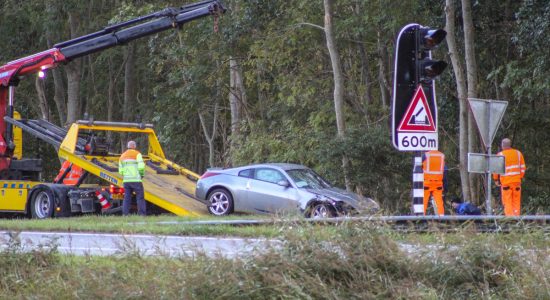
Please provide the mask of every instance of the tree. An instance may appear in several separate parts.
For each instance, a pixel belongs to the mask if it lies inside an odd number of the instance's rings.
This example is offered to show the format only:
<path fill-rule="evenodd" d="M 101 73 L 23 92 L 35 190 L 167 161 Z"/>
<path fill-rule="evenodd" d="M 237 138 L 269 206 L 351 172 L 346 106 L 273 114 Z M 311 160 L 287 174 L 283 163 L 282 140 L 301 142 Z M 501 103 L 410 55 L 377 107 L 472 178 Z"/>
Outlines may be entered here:
<path fill-rule="evenodd" d="M 203 129 L 203 133 L 207 141 L 209 149 L 209 166 L 214 168 L 215 164 L 215 160 L 214 153 L 215 151 L 214 142 L 216 138 L 218 130 L 217 127 L 219 111 L 218 105 L 218 101 L 215 102 L 214 108 L 211 133 L 208 130 L 205 118 L 202 112 L 198 113 L 202 129 Z"/>
<path fill-rule="evenodd" d="M 243 109 L 245 109 L 247 101 L 246 98 L 246 94 L 243 79 L 242 69 L 237 60 L 237 59 L 230 56 L 229 61 L 230 82 L 229 89 L 229 99 L 231 118 L 231 151 L 235 151 L 237 147 L 236 141 L 239 139 L 240 133 L 240 128 L 242 120 Z M 217 102 L 216 104 L 216 112 L 217 110 Z"/>
<path fill-rule="evenodd" d="M 468 136 L 468 114 L 467 91 L 466 81 L 464 77 L 464 67 L 459 52 L 456 39 L 456 29 L 455 25 L 456 19 L 456 6 L 454 0 L 446 0 L 445 13 L 446 11 L 446 25 L 445 30 L 448 32 L 446 38 L 453 69 L 455 75 L 459 102 L 459 167 L 462 191 L 462 195 L 469 196 L 470 194 L 470 186 L 469 175 L 467 171 Z"/>
<path fill-rule="evenodd" d="M 462 14 L 464 30 L 465 57 L 466 67 L 468 98 L 477 98 L 478 96 L 477 88 L 478 84 L 478 70 L 476 60 L 474 29 L 471 4 L 471 0 L 462 0 Z M 471 112 L 469 110 L 468 119 L 468 152 L 476 152 L 475 150 L 477 143 L 477 133 L 475 121 Z M 471 173 L 469 177 L 470 191 L 469 199 L 478 199 L 478 191 L 475 187 L 476 185 L 474 180 L 475 175 Z"/>
<path fill-rule="evenodd" d="M 326 43 L 330 56 L 334 82 L 334 106 L 336 118 L 337 130 L 339 139 L 345 138 L 346 130 L 345 118 L 343 109 L 344 101 L 344 80 L 340 58 L 336 44 L 333 31 L 333 5 L 332 0 L 324 0 L 325 17 L 324 30 L 326 38 Z M 345 153 L 342 158 L 342 166 L 344 174 L 345 185 L 347 190 L 351 190 L 351 184 L 348 173 L 349 171 L 349 159 Z"/>
<path fill-rule="evenodd" d="M 80 91 L 81 85 L 82 63 L 82 58 L 77 58 L 65 66 L 65 68 L 67 79 L 67 117 L 65 125 L 69 125 L 77 121 L 80 115 L 81 103 Z M 80 34 L 80 18 L 75 11 L 70 11 L 68 14 L 68 19 L 71 36 L 71 38 L 77 38 Z"/>

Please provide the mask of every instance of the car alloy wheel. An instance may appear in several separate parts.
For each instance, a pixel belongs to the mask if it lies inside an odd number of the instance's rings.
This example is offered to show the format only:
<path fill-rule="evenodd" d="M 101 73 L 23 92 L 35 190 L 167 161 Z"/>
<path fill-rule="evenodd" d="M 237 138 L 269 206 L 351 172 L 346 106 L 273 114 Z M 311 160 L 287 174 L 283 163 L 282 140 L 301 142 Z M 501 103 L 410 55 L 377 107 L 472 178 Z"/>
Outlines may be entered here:
<path fill-rule="evenodd" d="M 317 218 L 330 218 L 335 216 L 335 212 L 333 207 L 332 207 L 327 204 L 318 204 L 313 207 L 311 214 L 311 217 L 316 219 Z"/>
<path fill-rule="evenodd" d="M 218 189 L 213 191 L 209 198 L 210 204 L 208 208 L 211 213 L 218 216 L 226 215 L 230 213 L 232 208 L 232 199 L 230 194 L 226 191 L 222 189 Z"/>

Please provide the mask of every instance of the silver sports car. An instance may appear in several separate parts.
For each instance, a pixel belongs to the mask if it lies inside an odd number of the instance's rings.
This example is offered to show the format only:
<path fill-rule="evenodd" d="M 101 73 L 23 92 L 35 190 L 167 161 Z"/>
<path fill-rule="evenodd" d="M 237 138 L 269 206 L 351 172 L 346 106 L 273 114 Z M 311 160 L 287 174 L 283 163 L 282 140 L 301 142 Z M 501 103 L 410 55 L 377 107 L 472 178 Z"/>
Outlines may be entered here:
<path fill-rule="evenodd" d="M 284 213 L 299 211 L 307 217 L 330 217 L 346 215 L 375 213 L 379 209 L 379 205 L 371 199 L 333 187 L 312 170 L 302 165 L 290 164 L 269 163 L 246 166 L 236 168 L 215 170 L 209 170 L 197 181 L 196 194 L 197 198 L 206 201 L 210 213 L 219 216 L 226 215 L 236 212 L 261 213 Z"/>

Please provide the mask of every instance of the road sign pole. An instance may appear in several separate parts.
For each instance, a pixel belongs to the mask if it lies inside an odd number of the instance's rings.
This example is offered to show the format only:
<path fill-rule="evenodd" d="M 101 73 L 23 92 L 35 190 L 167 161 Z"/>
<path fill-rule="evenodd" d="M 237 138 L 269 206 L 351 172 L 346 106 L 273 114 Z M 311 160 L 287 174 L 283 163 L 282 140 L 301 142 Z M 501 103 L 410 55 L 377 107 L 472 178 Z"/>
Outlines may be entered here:
<path fill-rule="evenodd" d="M 487 215 L 491 215 L 493 214 L 492 209 L 491 188 L 492 182 L 491 177 L 491 173 L 488 167 L 486 175 L 488 177 L 486 178 L 487 182 L 486 205 L 486 213 Z M 490 145 L 487 149 L 487 153 L 490 157 L 491 153 L 491 147 Z"/>
<path fill-rule="evenodd" d="M 486 203 L 486 214 L 488 215 L 492 215 L 491 194 L 491 175 L 489 168 L 490 170 L 489 166 L 487 169 L 486 178 L 487 182 Z M 491 109 L 486 109 L 486 118 L 487 122 L 490 122 L 491 118 Z M 486 145 L 487 149 L 487 153 L 490 157 L 491 153 L 491 149 L 492 139 Z M 487 128 L 491 125 L 487 124 Z"/>
<path fill-rule="evenodd" d="M 491 154 L 491 145 L 498 127 L 506 109 L 507 105 L 507 101 L 493 100 L 488 100 L 472 98 L 468 98 L 469 104 L 484 144 L 487 150 L 487 156 L 489 160 L 487 161 L 486 176 L 487 187 L 486 198 L 486 213 L 491 216 L 492 212 L 491 185 L 492 184 L 490 167 L 489 166 Z"/>

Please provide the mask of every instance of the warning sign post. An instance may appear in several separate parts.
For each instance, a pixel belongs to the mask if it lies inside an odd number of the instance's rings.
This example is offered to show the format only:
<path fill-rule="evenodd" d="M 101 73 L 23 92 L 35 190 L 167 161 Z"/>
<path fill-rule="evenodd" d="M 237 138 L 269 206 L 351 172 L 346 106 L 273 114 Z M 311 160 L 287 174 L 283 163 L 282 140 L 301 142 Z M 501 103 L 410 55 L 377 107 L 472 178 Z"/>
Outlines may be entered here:
<path fill-rule="evenodd" d="M 398 150 L 403 151 L 417 151 L 436 150 L 438 147 L 438 137 L 436 120 L 433 113 L 430 105 L 422 87 L 422 85 L 418 85 L 417 89 L 397 128 L 397 138 L 396 142 Z"/>
<path fill-rule="evenodd" d="M 447 66 L 446 62 L 438 60 L 432 58 L 431 50 L 445 40 L 446 32 L 441 29 L 427 27 L 414 23 L 403 27 L 398 35 L 396 46 L 392 106 L 392 144 L 398 151 L 425 151 L 438 149 L 438 122 L 435 85 L 434 79 L 440 75 Z"/>
<path fill-rule="evenodd" d="M 427 213 L 423 204 L 424 186 L 421 151 L 434 150 L 438 148 L 438 133 L 436 96 L 434 79 L 441 74 L 447 66 L 446 62 L 432 59 L 431 50 L 443 41 L 447 33 L 441 29 L 426 27 L 415 23 L 404 26 L 399 32 L 396 44 L 395 55 L 392 107 L 392 144 L 398 151 L 411 151 L 415 152 L 413 167 L 412 204 L 412 212 L 418 215 Z"/>

